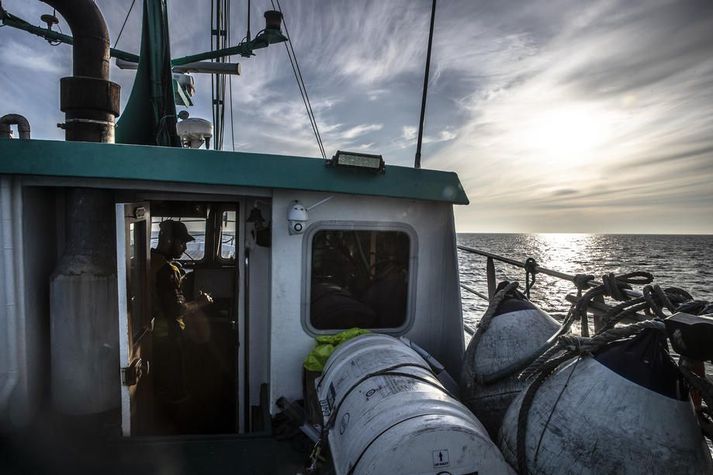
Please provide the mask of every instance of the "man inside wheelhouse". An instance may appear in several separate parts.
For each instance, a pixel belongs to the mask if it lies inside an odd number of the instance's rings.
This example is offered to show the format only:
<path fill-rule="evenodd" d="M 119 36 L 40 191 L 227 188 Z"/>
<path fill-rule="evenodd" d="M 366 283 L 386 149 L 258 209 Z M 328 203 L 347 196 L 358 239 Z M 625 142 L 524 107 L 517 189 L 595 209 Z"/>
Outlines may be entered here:
<path fill-rule="evenodd" d="M 153 337 L 155 408 L 156 423 L 162 432 L 173 433 L 186 432 L 187 420 L 186 408 L 190 398 L 186 381 L 184 344 L 184 333 L 188 319 L 202 308 L 211 303 L 213 299 L 207 294 L 200 291 L 197 300 L 190 302 L 186 299 L 182 285 L 185 273 L 178 260 L 185 252 L 187 243 L 195 240 L 188 232 L 185 224 L 179 221 L 167 220 L 160 223 L 160 229 L 157 248 L 151 250 L 151 290 L 152 314 L 154 319 L 153 330 Z M 194 329 L 194 333 L 200 333 L 200 318 L 194 318 L 188 323 L 199 328 Z"/>

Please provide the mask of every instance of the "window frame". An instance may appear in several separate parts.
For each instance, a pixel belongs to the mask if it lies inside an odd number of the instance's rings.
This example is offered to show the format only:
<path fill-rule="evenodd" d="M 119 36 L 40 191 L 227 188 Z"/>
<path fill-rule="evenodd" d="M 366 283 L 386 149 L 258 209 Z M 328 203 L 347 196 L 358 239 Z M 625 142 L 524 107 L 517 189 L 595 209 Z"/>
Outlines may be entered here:
<path fill-rule="evenodd" d="M 209 221 L 209 217 L 204 218 L 192 218 L 195 219 L 200 219 L 205 221 L 204 233 L 203 250 L 204 250 L 203 255 L 200 259 L 185 259 L 179 258 L 173 260 L 180 263 L 185 268 L 189 269 L 197 265 L 206 263 L 210 254 L 209 249 L 210 244 L 206 241 L 205 237 L 208 236 Z M 190 219 L 193 217 L 187 216 L 170 216 L 156 215 L 158 216 L 151 215 L 151 233 L 153 232 L 154 218 L 165 218 L 155 224 L 159 224 L 166 219 L 176 219 L 180 222 L 183 222 L 183 219 Z M 150 236 L 150 244 L 151 249 L 154 249 L 152 239 Z"/>
<path fill-rule="evenodd" d="M 217 223 L 215 232 L 216 234 L 216 240 L 215 261 L 221 265 L 235 265 L 238 261 L 238 254 L 239 232 L 240 225 L 239 206 L 238 204 L 230 204 L 222 203 L 217 208 L 217 216 L 216 214 Z M 226 258 L 222 257 L 222 217 L 223 213 L 231 211 L 235 212 L 235 218 L 234 245 L 235 253 L 233 258 Z"/>
<path fill-rule="evenodd" d="M 326 220 L 312 223 L 306 230 L 303 238 L 301 300 L 301 323 L 305 332 L 311 336 L 330 335 L 338 333 L 346 329 L 317 329 L 311 323 L 310 313 L 311 309 L 312 257 L 313 241 L 316 234 L 321 231 L 392 231 L 405 233 L 409 239 L 409 256 L 408 283 L 406 309 L 406 317 L 403 324 L 398 327 L 380 328 L 369 328 L 370 331 L 398 336 L 407 333 L 414 324 L 417 274 L 418 266 L 418 242 L 417 235 L 413 227 L 405 223 L 396 222 L 346 221 Z"/>

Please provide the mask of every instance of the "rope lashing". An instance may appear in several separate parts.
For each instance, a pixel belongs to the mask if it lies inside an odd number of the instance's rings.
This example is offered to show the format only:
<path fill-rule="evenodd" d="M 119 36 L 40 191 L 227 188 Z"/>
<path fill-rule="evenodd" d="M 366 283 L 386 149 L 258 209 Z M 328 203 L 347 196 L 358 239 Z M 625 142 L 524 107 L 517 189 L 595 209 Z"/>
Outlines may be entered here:
<path fill-rule="evenodd" d="M 680 372 L 684 377 L 689 385 L 700 393 L 701 397 L 706 404 L 706 408 L 701 410 L 702 414 L 698 414 L 701 427 L 706 437 L 713 441 L 713 425 L 706 417 L 706 411 L 709 418 L 710 416 L 710 412 L 713 407 L 713 383 L 709 380 L 694 373 L 685 366 L 679 365 L 678 368 Z"/>
<path fill-rule="evenodd" d="M 668 296 L 674 304 L 679 304 L 690 301 L 694 300 L 692 296 L 686 291 L 682 289 L 674 287 L 669 287 L 663 290 Z"/>
<path fill-rule="evenodd" d="M 535 378 L 526 390 L 518 415 L 517 438 L 517 449 L 518 471 L 521 475 L 527 475 L 526 435 L 529 412 L 537 391 L 549 376 L 553 374 L 562 364 L 575 357 L 591 353 L 615 341 L 637 334 L 646 329 L 654 329 L 665 333 L 665 327 L 663 322 L 659 320 L 648 320 L 623 327 L 614 328 L 590 338 L 571 335 L 563 335 L 557 338 L 557 343 L 538 358 L 520 375 L 520 379 L 526 380 Z"/>
<path fill-rule="evenodd" d="M 623 291 L 632 289 L 631 285 L 645 285 L 650 284 L 653 280 L 653 275 L 647 272 L 638 271 L 624 274 L 619 276 L 612 273 L 602 276 L 602 284 L 590 289 L 571 307 L 567 317 L 563 323 L 563 331 L 559 332 L 563 334 L 567 332 L 574 321 L 578 319 L 581 321 L 583 331 L 588 332 L 583 329 L 588 327 L 588 308 L 592 300 L 598 297 L 603 297 L 608 296 L 618 301 L 627 301 L 632 299 Z M 579 283 L 583 285 L 585 277 L 581 277 Z"/>
<path fill-rule="evenodd" d="M 525 294 L 529 300 L 530 298 L 530 290 L 534 285 L 536 280 L 536 276 L 538 272 L 538 265 L 535 259 L 530 257 L 524 261 L 524 266 L 526 273 L 525 277 L 526 279 Z"/>
<path fill-rule="evenodd" d="M 623 302 L 609 309 L 602 317 L 603 326 L 601 331 L 605 331 L 613 327 L 619 322 L 628 318 L 636 317 L 636 312 L 644 310 L 647 313 L 652 313 L 659 318 L 666 318 L 667 316 L 663 311 L 663 307 L 672 313 L 679 311 L 685 311 L 683 305 L 690 303 L 693 299 L 687 292 L 679 288 L 671 287 L 664 289 L 657 285 L 648 285 L 643 288 L 643 297 L 632 299 Z"/>
<path fill-rule="evenodd" d="M 664 307 L 672 312 L 675 311 L 675 308 L 666 294 L 658 285 L 647 285 L 643 287 L 643 295 L 646 302 L 653 312 L 658 318 L 667 318 L 662 308 Z"/>
<path fill-rule="evenodd" d="M 596 351 L 610 343 L 637 334 L 646 329 L 655 329 L 661 331 L 665 331 L 664 323 L 660 320 L 655 319 L 639 322 L 629 325 L 614 328 L 591 337 L 585 337 L 573 335 L 563 335 L 558 337 L 556 343 L 538 358 L 527 368 L 520 374 L 519 379 L 526 380 L 530 379 L 540 372 L 542 367 L 545 367 L 548 362 L 562 352 L 569 355 L 569 359 L 575 356 L 589 354 Z"/>
<path fill-rule="evenodd" d="M 544 382 L 555 370 L 561 364 L 571 358 L 567 355 L 562 355 L 544 364 L 542 370 L 535 380 L 531 383 L 525 393 L 521 407 L 518 415 L 517 438 L 517 451 L 518 473 L 524 475 L 528 474 L 527 464 L 526 443 L 526 433 L 529 411 L 537 391 Z"/>
<path fill-rule="evenodd" d="M 500 304 L 505 298 L 509 294 L 516 291 L 518 286 L 518 282 L 502 282 L 500 288 L 489 302 L 487 310 L 477 325 L 476 330 L 473 336 L 464 356 L 464 361 L 469 362 L 474 361 L 475 353 L 482 335 L 488 327 L 493 319 Z M 482 385 L 482 375 L 473 374 L 470 364 L 463 364 L 463 371 L 467 381 L 476 381 Z"/>
<path fill-rule="evenodd" d="M 583 274 L 576 274 L 573 279 L 573 282 L 577 288 L 577 299 L 581 298 L 584 289 L 589 287 L 589 282 L 595 279 L 595 275 Z M 583 336 L 589 336 L 588 319 L 585 313 L 583 316 L 580 316 L 580 324 L 582 331 Z"/>
<path fill-rule="evenodd" d="M 587 288 L 590 282 L 596 278 L 594 275 L 586 274 L 576 274 L 573 279 L 574 284 L 578 290 L 578 298 L 581 297 L 583 290 Z"/>

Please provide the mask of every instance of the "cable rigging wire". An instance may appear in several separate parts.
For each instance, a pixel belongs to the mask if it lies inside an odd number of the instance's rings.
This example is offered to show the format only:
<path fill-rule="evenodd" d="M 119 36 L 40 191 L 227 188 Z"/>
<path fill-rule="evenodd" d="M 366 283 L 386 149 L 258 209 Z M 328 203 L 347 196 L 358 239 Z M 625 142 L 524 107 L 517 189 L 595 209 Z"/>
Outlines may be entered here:
<path fill-rule="evenodd" d="M 133 8 L 136 1 L 137 0 L 132 0 L 132 2 L 123 22 L 114 44 L 113 48 L 116 48 L 119 41 L 121 37 L 128 20 Z"/>
<path fill-rule="evenodd" d="M 324 159 L 327 158 L 322 140 L 318 128 L 316 120 L 301 72 L 294 50 L 291 40 L 286 22 L 283 14 L 283 25 L 285 29 L 285 34 L 288 40 L 285 44 L 286 49 L 298 86 L 304 104 L 321 154 Z M 271 0 L 272 7 L 282 13 L 280 2 L 277 0 L 277 7 L 275 7 L 275 0 Z"/>
<path fill-rule="evenodd" d="M 229 43 L 228 39 L 230 27 L 230 0 L 211 0 L 211 51 L 222 49 L 227 47 Z M 221 150 L 223 149 L 226 78 L 224 74 L 214 74 L 211 76 L 212 90 L 213 124 L 214 124 L 214 150 Z M 215 62 L 225 63 L 228 60 L 224 56 L 213 60 Z"/>
<path fill-rule="evenodd" d="M 233 105 L 232 82 L 232 75 L 228 75 L 229 104 L 230 114 L 230 121 L 231 141 L 232 151 L 235 151 L 235 141 L 234 124 Z M 230 0 L 227 0 L 226 3 L 227 8 L 226 15 L 227 22 L 226 29 L 226 46 L 229 46 L 231 43 L 230 10 L 231 5 Z M 229 55 L 225 60 L 229 62 L 232 58 Z"/>

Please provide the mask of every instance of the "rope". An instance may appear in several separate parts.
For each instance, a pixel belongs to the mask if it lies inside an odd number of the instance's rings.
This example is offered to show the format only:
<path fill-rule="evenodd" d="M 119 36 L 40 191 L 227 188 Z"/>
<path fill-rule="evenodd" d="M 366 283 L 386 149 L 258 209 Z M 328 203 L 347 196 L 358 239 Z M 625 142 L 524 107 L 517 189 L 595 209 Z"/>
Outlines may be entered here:
<path fill-rule="evenodd" d="M 569 383 L 580 361 L 583 361 L 579 357 L 572 366 L 572 368 L 567 377 L 567 378 L 554 403 L 546 421 L 545 422 L 545 427 L 548 426 L 556 410 L 558 404 L 569 385 Z M 537 462 L 538 457 L 540 448 L 545 435 L 545 431 L 543 430 L 539 438 L 535 452 L 534 461 Z"/>
<path fill-rule="evenodd" d="M 413 379 L 431 386 L 452 398 L 457 399 L 454 395 L 449 392 L 443 385 L 437 382 L 437 378 L 430 367 L 420 365 L 419 363 L 401 363 L 367 374 L 363 376 L 349 387 L 341 397 L 339 401 L 334 400 L 328 419 L 322 426 L 319 439 L 315 444 L 312 453 L 318 455 L 321 447 L 327 445 L 327 439 L 329 432 L 336 422 L 336 418 L 346 398 L 360 385 L 364 382 L 372 378 L 380 376 L 398 376 Z M 396 370 L 405 367 L 411 367 L 421 369 L 425 371 L 431 376 L 436 379 L 436 383 L 428 378 Z M 324 379 L 323 377 L 317 385 L 317 391 L 319 391 L 320 386 Z M 312 464 L 316 466 L 316 457 Z M 326 368 L 323 374 L 327 373 Z"/>
<path fill-rule="evenodd" d="M 649 320 L 622 327 L 615 328 L 590 338 L 572 335 L 563 335 L 558 337 L 557 343 L 534 362 L 520 376 L 521 381 L 535 378 L 526 391 L 518 415 L 517 438 L 517 452 L 518 470 L 521 475 L 527 475 L 526 433 L 529 413 L 537 391 L 549 376 L 564 363 L 575 357 L 592 353 L 612 342 L 637 334 L 646 329 L 654 329 L 665 333 L 665 327 L 663 322 L 659 320 Z"/>
<path fill-rule="evenodd" d="M 543 371 L 551 359 L 561 352 L 569 355 L 568 360 L 577 355 L 588 354 L 594 352 L 615 341 L 637 334 L 646 329 L 655 329 L 661 331 L 665 331 L 664 323 L 660 320 L 648 320 L 625 326 L 613 328 L 605 332 L 596 335 L 592 337 L 585 337 L 573 335 L 562 335 L 557 338 L 557 343 L 541 356 L 534 361 L 529 367 L 522 372 L 519 378 L 523 380 L 529 380 L 535 375 Z"/>
<path fill-rule="evenodd" d="M 713 407 L 713 383 L 709 380 L 694 373 L 686 367 L 679 364 L 678 367 L 679 371 L 684 377 L 689 385 L 700 393 L 701 397 L 706 404 L 706 408 L 702 408 L 700 413 L 698 414 L 701 427 L 705 436 L 713 442 L 713 425 L 706 416 L 706 412 L 710 418 L 710 412 Z"/>
<path fill-rule="evenodd" d="M 595 279 L 595 275 L 583 274 L 576 274 L 573 279 L 573 282 L 577 288 L 578 292 L 577 295 L 577 299 L 580 299 L 582 296 L 583 290 L 589 287 L 591 281 Z M 588 319 L 586 315 L 580 318 L 580 324 L 581 332 L 583 336 L 589 336 L 589 332 Z"/>
<path fill-rule="evenodd" d="M 524 267 L 526 272 L 525 279 L 526 281 L 525 294 L 529 300 L 530 298 L 530 289 L 534 286 L 536 279 L 537 269 L 538 265 L 535 259 L 530 257 L 525 260 Z"/>
<path fill-rule="evenodd" d="M 476 381 L 480 384 L 483 384 L 483 376 L 475 374 L 469 363 L 474 361 L 475 353 L 481 337 L 494 317 L 497 310 L 500 304 L 508 294 L 516 290 L 518 286 L 517 282 L 508 283 L 504 282 L 505 285 L 497 292 L 489 302 L 487 310 L 477 325 L 476 330 L 466 351 L 463 359 L 467 362 L 463 366 L 464 377 L 466 381 Z"/>
<path fill-rule="evenodd" d="M 582 295 L 575 304 L 572 305 L 559 333 L 560 335 L 568 332 L 575 320 L 579 319 L 582 324 L 583 333 L 588 335 L 588 308 L 592 300 L 598 297 L 608 296 L 618 301 L 628 301 L 632 299 L 623 291 L 632 289 L 631 285 L 645 285 L 650 284 L 653 280 L 653 275 L 647 272 L 638 271 L 625 274 L 618 276 L 612 273 L 602 276 L 602 284 L 592 288 Z M 575 276 L 575 283 L 578 287 L 579 291 L 592 280 L 589 276 L 581 275 Z"/>
<path fill-rule="evenodd" d="M 518 415 L 517 444 L 517 451 L 518 471 L 520 475 L 527 475 L 526 438 L 526 434 L 529 411 L 537 391 L 544 382 L 554 371 L 560 364 L 570 359 L 570 355 L 563 355 L 548 362 L 546 366 L 542 368 L 542 371 L 527 389 Z"/>
<path fill-rule="evenodd" d="M 667 316 L 663 311 L 664 308 L 673 313 L 680 310 L 679 307 L 683 304 L 691 301 L 692 297 L 685 291 L 681 289 L 673 287 L 663 289 L 658 285 L 648 285 L 643 288 L 643 296 L 623 302 L 609 309 L 602 319 L 603 323 L 602 332 L 614 327 L 619 322 L 627 318 L 637 317 L 636 313 L 643 310 L 647 313 L 651 313 L 658 318 L 667 318 Z"/>
<path fill-rule="evenodd" d="M 646 272 L 633 272 L 619 276 L 608 274 L 602 277 L 602 284 L 589 289 L 583 296 L 583 290 L 592 284 L 593 276 L 582 274 L 576 275 L 573 280 L 578 290 L 578 299 L 571 307 L 557 335 L 552 339 L 553 345 L 537 358 L 518 377 L 524 381 L 533 380 L 524 393 L 518 416 L 517 439 L 516 443 L 518 468 L 521 475 L 527 475 L 527 428 L 529 413 L 538 390 L 551 375 L 566 362 L 574 358 L 593 353 L 612 343 L 632 336 L 649 329 L 667 333 L 663 319 L 668 317 L 665 311 L 672 313 L 692 305 L 700 311 L 706 306 L 695 302 L 689 292 L 673 287 L 663 289 L 657 284 L 652 284 L 653 276 Z M 713 440 L 713 423 L 710 418 L 710 411 L 713 406 L 713 383 L 693 373 L 687 368 L 678 364 L 679 371 L 693 389 L 699 391 L 706 406 L 698 412 L 699 422 L 705 436 Z M 602 316 L 603 328 L 591 338 L 587 334 L 587 310 L 593 298 L 605 296 L 621 301 Z M 630 325 L 615 327 L 617 323 L 628 317 L 646 318 L 639 315 L 640 310 L 656 318 L 642 320 Z M 571 325 L 579 317 L 582 323 L 582 336 L 567 334 Z M 638 298 L 630 298 L 625 291 L 636 285 L 643 285 L 642 296 Z M 551 413 L 545 424 L 546 428 L 572 374 L 570 373 L 566 383 L 556 400 Z M 536 460 L 544 430 L 534 455 Z"/>

